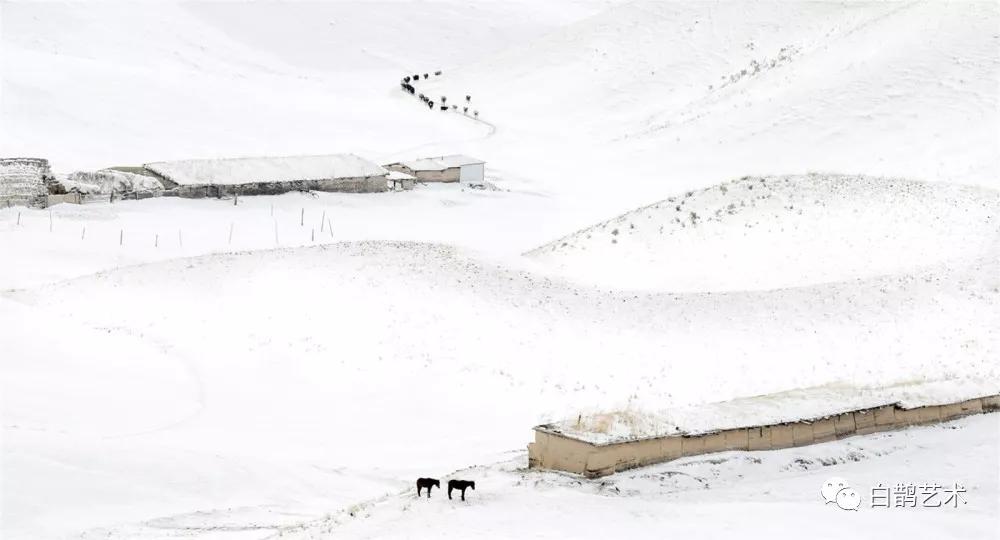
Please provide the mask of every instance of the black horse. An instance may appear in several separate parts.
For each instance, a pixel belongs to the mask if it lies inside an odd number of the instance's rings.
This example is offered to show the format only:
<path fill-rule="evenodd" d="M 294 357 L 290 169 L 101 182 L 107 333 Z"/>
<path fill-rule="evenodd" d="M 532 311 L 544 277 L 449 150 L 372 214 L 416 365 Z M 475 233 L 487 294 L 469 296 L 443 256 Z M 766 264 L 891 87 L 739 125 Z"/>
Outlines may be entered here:
<path fill-rule="evenodd" d="M 453 490 L 461 490 L 461 500 L 465 502 L 465 493 L 466 489 L 471 487 L 475 491 L 475 481 L 453 480 L 449 480 L 447 485 L 448 487 L 448 496 L 450 500 L 452 491 Z"/>
<path fill-rule="evenodd" d="M 440 484 L 439 480 L 431 478 L 418 478 L 416 483 L 417 487 L 417 493 L 419 498 L 421 494 L 421 489 L 426 488 L 427 492 L 427 497 L 430 498 L 431 496 L 431 491 L 432 487 L 436 487 L 440 488 Z"/>

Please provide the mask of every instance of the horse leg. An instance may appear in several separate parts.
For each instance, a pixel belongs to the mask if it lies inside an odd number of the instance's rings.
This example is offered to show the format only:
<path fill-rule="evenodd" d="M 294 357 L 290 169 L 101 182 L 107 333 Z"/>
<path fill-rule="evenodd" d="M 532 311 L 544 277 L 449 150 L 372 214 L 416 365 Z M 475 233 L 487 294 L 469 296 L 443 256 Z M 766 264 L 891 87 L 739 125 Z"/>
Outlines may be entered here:
<path fill-rule="evenodd" d="M 449 485 L 448 490 L 448 497 L 450 501 L 452 498 L 452 486 Z"/>
<path fill-rule="evenodd" d="M 465 501 L 465 494 L 466 488 L 463 487 L 461 493 L 461 500 L 464 501 Z"/>
<path fill-rule="evenodd" d="M 417 488 L 418 492 L 418 497 L 422 496 L 421 495 L 421 486 L 418 484 Z"/>
<path fill-rule="evenodd" d="M 433 485 L 431 485 L 427 487 L 427 497 L 428 499 L 431 498 L 431 492 Z"/>

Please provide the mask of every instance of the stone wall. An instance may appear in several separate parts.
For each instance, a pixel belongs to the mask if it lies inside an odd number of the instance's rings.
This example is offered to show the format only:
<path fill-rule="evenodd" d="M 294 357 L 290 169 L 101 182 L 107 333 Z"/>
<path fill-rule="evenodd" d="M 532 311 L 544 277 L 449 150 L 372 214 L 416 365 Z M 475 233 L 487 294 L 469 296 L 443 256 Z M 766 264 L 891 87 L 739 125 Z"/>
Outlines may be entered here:
<path fill-rule="evenodd" d="M 43 208 L 47 206 L 48 196 L 47 182 L 53 180 L 48 161 L 44 159 L 34 158 L 0 158 L 0 205 L 5 207 L 19 205 Z"/>
<path fill-rule="evenodd" d="M 171 195 L 188 198 L 197 198 L 230 196 L 235 194 L 244 195 L 275 195 L 295 191 L 315 191 L 361 193 L 383 192 L 388 190 L 388 181 L 384 175 L 379 176 L 278 182 L 252 183 L 229 185 L 180 185 L 173 189 Z"/>
<path fill-rule="evenodd" d="M 830 441 L 847 437 L 897 429 L 908 426 L 940 422 L 969 415 L 1000 410 L 1000 396 L 989 396 L 956 403 L 906 409 L 893 405 L 855 411 L 827 417 L 796 422 L 734 429 L 698 435 L 660 437 L 608 444 L 594 444 L 544 430 L 541 426 L 535 429 L 535 442 L 528 445 L 529 467 L 560 470 L 592 477 L 600 477 L 633 468 L 668 461 L 682 457 L 731 450 L 749 451 L 779 449 Z"/>

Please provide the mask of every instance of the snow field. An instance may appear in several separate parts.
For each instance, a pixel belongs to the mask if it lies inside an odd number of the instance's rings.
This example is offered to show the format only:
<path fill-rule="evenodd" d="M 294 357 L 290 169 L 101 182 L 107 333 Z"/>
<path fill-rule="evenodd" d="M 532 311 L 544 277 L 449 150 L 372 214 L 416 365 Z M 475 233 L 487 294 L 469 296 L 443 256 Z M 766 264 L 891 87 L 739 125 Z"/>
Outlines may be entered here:
<path fill-rule="evenodd" d="M 162 199 L 56 207 L 49 211 L 0 209 L 0 417 L 3 423 L 2 534 L 6 538 L 261 538 L 293 534 L 308 537 L 631 537 L 694 536 L 993 538 L 996 515 L 996 415 L 768 454 L 730 454 L 668 464 L 596 482 L 520 470 L 531 425 L 586 414 L 651 411 L 827 384 L 910 384 L 969 378 L 996 382 L 1000 324 L 997 235 L 997 6 L 991 3 L 853 3 L 551 2 L 340 3 L 10 2 L 0 4 L 0 154 L 49 157 L 57 174 L 161 160 L 353 152 L 378 163 L 458 152 L 483 158 L 494 191 L 457 191 L 443 185 L 369 196 L 330 194 L 191 201 Z M 846 513 L 820 504 L 818 485 L 834 474 L 866 486 L 881 482 L 963 482 L 970 488 L 970 505 L 952 512 Z M 414 477 L 454 472 L 482 481 L 465 506 L 409 498 Z M 425 108 L 397 87 L 403 74 L 445 71 L 416 91 L 471 100 L 487 124 Z M 752 186 L 745 176 L 766 179 L 768 197 L 720 188 Z M 518 255 L 585 228 L 552 250 Z M 319 234 L 325 211 L 334 236 Z M 695 211 L 697 226 L 673 219 Z"/>

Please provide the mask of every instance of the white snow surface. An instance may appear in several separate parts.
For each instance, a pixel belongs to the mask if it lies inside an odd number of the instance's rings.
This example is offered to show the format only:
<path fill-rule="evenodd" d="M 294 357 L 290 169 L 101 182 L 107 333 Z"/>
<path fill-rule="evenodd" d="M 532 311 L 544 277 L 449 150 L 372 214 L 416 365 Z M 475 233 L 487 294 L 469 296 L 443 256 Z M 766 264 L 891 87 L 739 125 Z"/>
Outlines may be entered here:
<path fill-rule="evenodd" d="M 389 170 L 386 176 L 387 180 L 415 180 L 415 176 L 397 171 L 393 171 Z"/>
<path fill-rule="evenodd" d="M 944 263 L 959 264 L 1000 250 L 1000 194 L 995 190 L 969 186 L 929 183 L 896 178 L 812 174 L 800 176 L 746 177 L 699 190 L 688 191 L 587 228 L 528 252 L 528 256 L 562 276 L 615 288 L 685 291 L 769 289 L 887 275 Z"/>
<path fill-rule="evenodd" d="M 107 169 L 96 171 L 77 171 L 59 179 L 67 190 L 75 189 L 83 193 L 101 193 L 108 194 L 113 192 L 120 193 L 162 191 L 164 187 L 160 180 L 148 175 Z"/>
<path fill-rule="evenodd" d="M 207 184 L 226 185 L 257 183 L 368 177 L 385 175 L 387 171 L 377 164 L 352 154 L 331 155 L 208 159 L 146 163 L 146 168 L 180 185 L 203 185 Z"/>
<path fill-rule="evenodd" d="M 447 155 L 449 156 L 429 157 L 413 160 L 403 161 L 402 164 L 415 171 L 436 171 L 473 164 L 480 164 L 485 162 L 476 158 L 462 155 Z"/>
<path fill-rule="evenodd" d="M 55 173 L 166 161 L 352 153 L 379 163 L 455 153 L 483 158 L 490 191 L 438 185 L 382 194 L 299 193 L 234 200 L 156 199 L 56 206 L 50 210 L 0 207 L 0 534 L 5 538 L 469 538 L 747 537 L 790 538 L 995 538 L 998 524 L 997 414 L 768 453 L 729 453 L 683 460 L 595 481 L 522 469 L 533 425 L 624 410 L 655 426 L 659 412 L 827 386 L 929 388 L 967 379 L 986 386 L 1000 380 L 1000 236 L 997 232 L 999 47 L 997 3 L 552 1 L 440 2 L 0 2 L 0 154 L 48 157 Z M 954 509 L 841 510 L 821 503 L 818 487 L 832 475 L 862 487 L 903 482 L 962 483 L 969 503 Z M 468 501 L 414 500 L 413 479 L 422 476 L 479 480 Z M 479 118 L 428 109 L 398 87 L 401 76 L 437 72 L 416 91 L 457 101 L 468 94 Z"/>
<path fill-rule="evenodd" d="M 950 404 L 981 397 L 1000 395 L 1000 379 L 961 378 L 957 379 L 866 387 L 839 383 L 735 399 L 723 402 L 684 406 L 655 412 L 628 410 L 576 417 L 544 425 L 542 429 L 596 444 L 607 444 L 655 437 L 705 434 L 724 430 L 777 424 L 825 418 L 847 412 L 892 405 L 907 409 L 931 405 Z"/>

